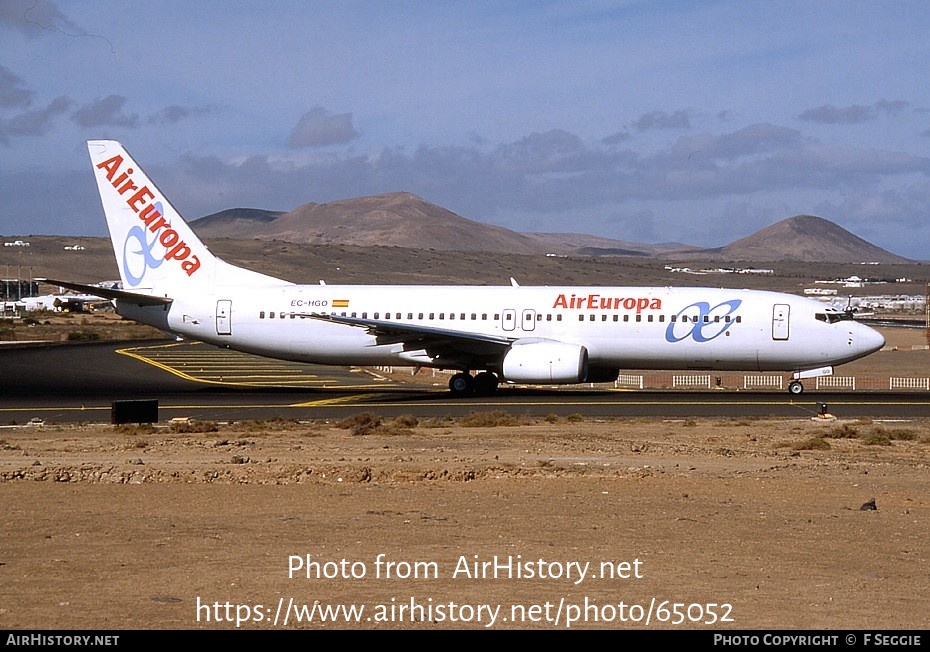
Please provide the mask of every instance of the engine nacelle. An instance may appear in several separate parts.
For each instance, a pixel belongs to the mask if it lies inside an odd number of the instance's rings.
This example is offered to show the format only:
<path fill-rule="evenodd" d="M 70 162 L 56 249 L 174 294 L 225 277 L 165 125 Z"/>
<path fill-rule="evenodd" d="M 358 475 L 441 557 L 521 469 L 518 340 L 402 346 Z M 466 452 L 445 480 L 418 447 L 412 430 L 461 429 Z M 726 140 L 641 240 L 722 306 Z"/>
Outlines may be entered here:
<path fill-rule="evenodd" d="M 550 341 L 539 341 L 524 343 L 518 341 L 513 344 L 503 360 L 502 373 L 505 380 L 509 381 L 536 384 L 567 384 L 583 382 L 587 374 L 588 357 L 586 348 L 580 345 Z"/>

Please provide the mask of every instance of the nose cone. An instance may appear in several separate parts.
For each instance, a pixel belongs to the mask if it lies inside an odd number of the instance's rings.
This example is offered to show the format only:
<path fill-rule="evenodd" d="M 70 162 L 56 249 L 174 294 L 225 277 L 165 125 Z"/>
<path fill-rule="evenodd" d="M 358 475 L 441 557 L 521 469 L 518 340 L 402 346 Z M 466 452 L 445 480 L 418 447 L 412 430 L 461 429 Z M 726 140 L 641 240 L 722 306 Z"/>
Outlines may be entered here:
<path fill-rule="evenodd" d="M 857 329 L 856 338 L 856 347 L 862 357 L 880 350 L 885 344 L 885 339 L 883 335 L 875 329 L 861 324 L 857 324 L 859 328 Z"/>

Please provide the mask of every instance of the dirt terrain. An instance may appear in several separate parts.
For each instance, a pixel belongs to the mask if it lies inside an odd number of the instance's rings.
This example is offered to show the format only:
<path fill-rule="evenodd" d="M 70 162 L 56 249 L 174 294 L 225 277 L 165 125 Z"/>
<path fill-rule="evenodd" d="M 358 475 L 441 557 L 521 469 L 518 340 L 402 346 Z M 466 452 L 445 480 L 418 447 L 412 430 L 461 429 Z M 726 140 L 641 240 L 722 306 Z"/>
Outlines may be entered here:
<path fill-rule="evenodd" d="M 587 420 L 551 417 L 532 421 L 503 414 L 478 413 L 462 419 L 382 421 L 368 414 L 341 422 L 175 423 L 154 427 L 74 426 L 13 427 L 0 429 L 0 629 L 357 629 L 537 629 L 596 628 L 667 629 L 927 629 L 930 592 L 930 496 L 927 492 L 930 421 L 878 422 L 808 418 L 792 420 Z M 323 609 L 362 608 L 351 616 Z"/>

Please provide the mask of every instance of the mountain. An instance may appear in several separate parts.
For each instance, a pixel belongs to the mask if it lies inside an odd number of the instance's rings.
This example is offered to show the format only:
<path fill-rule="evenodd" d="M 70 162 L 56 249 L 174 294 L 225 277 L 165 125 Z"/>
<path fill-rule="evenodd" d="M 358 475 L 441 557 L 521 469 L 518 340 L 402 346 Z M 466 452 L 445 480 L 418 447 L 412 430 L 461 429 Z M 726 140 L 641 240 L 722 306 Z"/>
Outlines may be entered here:
<path fill-rule="evenodd" d="M 333 244 L 367 246 L 393 246 L 413 248 L 465 251 L 496 251 L 522 254 L 541 253 L 541 247 L 529 238 L 513 231 L 467 219 L 410 193 L 397 192 L 380 195 L 335 201 L 322 204 L 309 203 L 275 217 L 263 216 L 244 219 L 220 219 L 213 215 L 192 222 L 192 227 L 202 237 L 218 237 L 276 239 L 302 244 Z"/>
<path fill-rule="evenodd" d="M 733 261 L 789 261 L 862 263 L 866 262 L 899 263 L 912 262 L 906 258 L 896 255 L 870 243 L 828 220 L 810 215 L 798 215 L 779 222 L 721 248 L 676 253 L 674 257 L 679 259 Z"/>
<path fill-rule="evenodd" d="M 235 208 L 218 212 L 198 219 L 192 222 L 197 233 L 206 237 L 223 237 L 237 239 L 247 239 L 255 237 L 254 232 L 284 214 L 283 212 L 257 209 Z"/>
<path fill-rule="evenodd" d="M 468 219 L 406 191 L 323 203 L 308 203 L 286 213 L 253 209 L 231 209 L 192 221 L 192 227 L 203 238 L 280 240 L 301 244 L 388 246 L 445 251 L 481 251 L 520 254 L 552 253 L 591 256 L 629 256 L 717 262 L 740 261 L 870 262 L 905 263 L 910 261 L 871 244 L 832 222 L 812 215 L 798 215 L 779 222 L 725 246 L 709 249 L 674 243 L 646 244 L 576 233 L 520 233 Z"/>

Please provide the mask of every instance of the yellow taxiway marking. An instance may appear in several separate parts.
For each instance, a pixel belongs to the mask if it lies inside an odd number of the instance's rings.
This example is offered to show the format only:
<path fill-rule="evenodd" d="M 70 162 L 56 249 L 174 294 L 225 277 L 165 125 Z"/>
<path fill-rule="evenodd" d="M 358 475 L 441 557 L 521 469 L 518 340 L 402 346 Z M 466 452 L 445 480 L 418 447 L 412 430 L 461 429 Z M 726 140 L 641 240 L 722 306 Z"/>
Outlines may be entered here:
<path fill-rule="evenodd" d="M 198 342 L 183 342 L 122 349 L 118 349 L 117 353 L 131 357 L 188 381 L 207 384 L 244 387 L 335 388 L 370 389 L 383 387 L 383 384 L 358 384 L 346 385 L 343 379 L 322 377 L 299 363 L 271 360 L 238 352 L 219 349 L 213 350 Z"/>
<path fill-rule="evenodd" d="M 381 395 L 379 394 L 361 394 L 356 396 L 347 396 L 328 399 L 322 399 L 311 401 L 291 404 L 287 407 L 295 408 L 314 407 L 320 407 L 344 404 L 352 404 L 372 399 Z M 371 405 L 376 405 L 376 403 L 371 403 Z"/>

